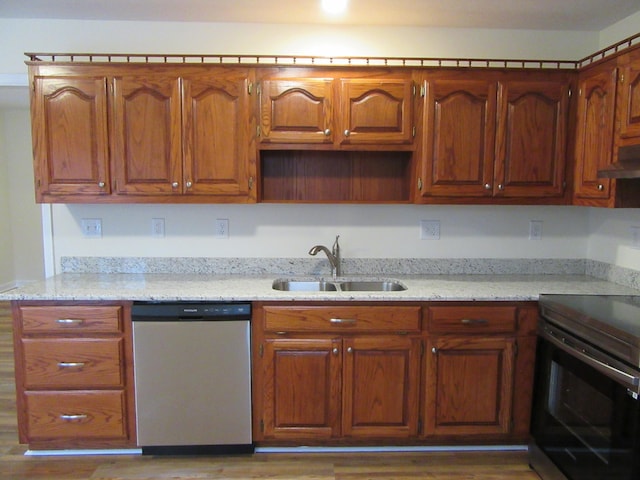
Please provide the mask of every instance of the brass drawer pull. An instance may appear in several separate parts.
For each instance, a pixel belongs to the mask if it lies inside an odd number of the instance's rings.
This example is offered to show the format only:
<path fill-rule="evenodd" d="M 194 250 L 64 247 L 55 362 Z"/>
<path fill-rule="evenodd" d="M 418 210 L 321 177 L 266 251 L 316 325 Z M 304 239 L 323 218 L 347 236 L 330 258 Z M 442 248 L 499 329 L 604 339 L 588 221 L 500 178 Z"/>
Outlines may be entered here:
<path fill-rule="evenodd" d="M 335 318 L 331 318 L 330 321 L 331 324 L 354 324 L 358 321 L 355 319 L 351 319 Z"/>
<path fill-rule="evenodd" d="M 465 325 L 472 325 L 470 326 L 479 325 L 486 325 L 490 322 L 486 319 L 481 319 L 483 318 L 477 319 L 471 319 L 463 318 L 465 319 L 461 319 L 461 323 Z"/>
<path fill-rule="evenodd" d="M 82 319 L 75 319 L 66 318 L 62 319 L 58 319 L 55 321 L 57 324 L 64 325 L 74 326 L 82 324 L 85 321 Z"/>
<path fill-rule="evenodd" d="M 58 367 L 63 368 L 81 368 L 85 366 L 85 362 L 58 362 Z"/>
<path fill-rule="evenodd" d="M 70 421 L 79 420 L 83 420 L 87 418 L 87 414 L 62 414 L 58 416 L 61 420 Z"/>

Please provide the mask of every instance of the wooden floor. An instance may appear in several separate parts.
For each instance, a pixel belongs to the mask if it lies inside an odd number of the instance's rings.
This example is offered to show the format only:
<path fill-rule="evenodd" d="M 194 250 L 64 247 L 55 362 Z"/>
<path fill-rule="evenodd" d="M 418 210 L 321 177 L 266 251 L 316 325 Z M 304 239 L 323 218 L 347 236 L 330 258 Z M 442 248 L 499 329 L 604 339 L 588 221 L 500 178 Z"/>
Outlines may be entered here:
<path fill-rule="evenodd" d="M 24 456 L 25 446 L 17 444 L 11 327 L 8 304 L 0 302 L 0 480 L 81 480 L 90 479 L 135 480 L 167 479 L 178 480 L 236 479 L 283 480 L 407 480 L 411 479 L 438 480 L 539 480 L 538 476 L 529 469 L 525 452 L 505 452 L 345 454 L 291 454 L 267 453 L 229 457 L 155 457 L 131 455 L 127 456 L 84 456 L 40 457 Z"/>

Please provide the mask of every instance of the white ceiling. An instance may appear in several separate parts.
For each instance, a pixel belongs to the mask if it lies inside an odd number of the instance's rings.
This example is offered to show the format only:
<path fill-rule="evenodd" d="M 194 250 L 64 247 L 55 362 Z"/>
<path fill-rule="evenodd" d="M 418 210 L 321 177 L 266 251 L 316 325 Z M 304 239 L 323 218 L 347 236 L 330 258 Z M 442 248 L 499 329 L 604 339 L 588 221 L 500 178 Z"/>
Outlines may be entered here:
<path fill-rule="evenodd" d="M 103 20 L 228 22 L 369 25 L 394 25 L 436 27 L 531 29 L 542 30 L 579 30 L 596 31 L 601 30 L 640 10 L 639 0 L 350 0 L 346 14 L 341 17 L 330 17 L 320 11 L 319 0 L 0 0 L 0 18 L 96 19 Z"/>

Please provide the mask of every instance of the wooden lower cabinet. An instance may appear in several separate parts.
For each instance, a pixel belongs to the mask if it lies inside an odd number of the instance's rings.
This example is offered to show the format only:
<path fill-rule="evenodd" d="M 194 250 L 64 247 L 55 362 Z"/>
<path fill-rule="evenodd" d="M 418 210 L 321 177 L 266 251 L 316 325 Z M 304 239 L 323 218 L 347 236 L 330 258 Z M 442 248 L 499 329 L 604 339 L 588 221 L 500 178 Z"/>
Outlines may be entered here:
<path fill-rule="evenodd" d="M 492 302 L 446 302 L 415 304 L 332 304 L 265 303 L 254 306 L 253 343 L 254 440 L 259 445 L 422 444 L 525 443 L 528 439 L 536 340 L 537 308 L 536 303 Z"/>
<path fill-rule="evenodd" d="M 135 413 L 133 384 L 131 327 L 128 303 L 99 302 L 12 302 L 19 439 L 33 449 L 97 448 L 135 446 Z"/>
<path fill-rule="evenodd" d="M 515 356 L 515 340 L 511 338 L 471 338 L 454 336 L 445 338 L 437 338 L 428 340 L 425 378 L 426 382 L 425 423 L 425 435 L 509 434 L 511 428 L 512 400 Z"/>

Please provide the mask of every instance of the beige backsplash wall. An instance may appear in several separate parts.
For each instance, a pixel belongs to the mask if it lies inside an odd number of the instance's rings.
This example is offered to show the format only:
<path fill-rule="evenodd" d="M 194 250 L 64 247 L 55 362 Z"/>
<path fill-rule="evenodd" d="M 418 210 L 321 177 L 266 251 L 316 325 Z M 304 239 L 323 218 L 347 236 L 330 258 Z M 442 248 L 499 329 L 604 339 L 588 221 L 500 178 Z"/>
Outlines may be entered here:
<path fill-rule="evenodd" d="M 120 256 L 305 257 L 310 246 L 317 243 L 331 244 L 336 233 L 342 235 L 343 254 L 354 258 L 399 257 L 593 258 L 640 270 L 640 250 L 630 248 L 629 226 L 640 224 L 639 210 L 619 212 L 573 207 L 540 207 L 292 205 L 133 205 L 56 205 L 43 209 L 52 223 L 52 235 L 41 236 L 40 208 L 33 204 L 29 116 L 25 106 L 21 114 L 11 116 L 9 129 L 6 125 L 8 115 L 2 112 L 6 135 L 16 146 L 2 148 L 2 169 L 19 172 L 20 178 L 9 183 L 13 224 L 19 224 L 18 233 L 13 232 L 12 263 L 21 266 L 14 279 L 19 281 L 39 278 L 42 270 L 41 239 L 52 242 L 44 248 L 52 272 L 57 269 L 61 255 Z M 195 53 L 410 56 L 576 59 L 637 32 L 636 15 L 602 32 L 552 32 L 364 27 L 326 27 L 303 25 L 220 24 L 149 22 L 56 21 L 0 19 L 0 74 L 26 73 L 24 51 Z M 441 240 L 421 241 L 418 237 L 419 219 L 441 220 Z M 79 227 L 80 218 L 102 218 L 104 234 L 100 239 L 82 238 Z M 224 240 L 213 238 L 213 219 L 229 218 L 231 238 Z M 528 221 L 543 220 L 543 240 L 528 241 Z M 151 218 L 166 218 L 166 237 L 151 238 Z M 37 246 L 21 243 L 26 237 Z"/>

